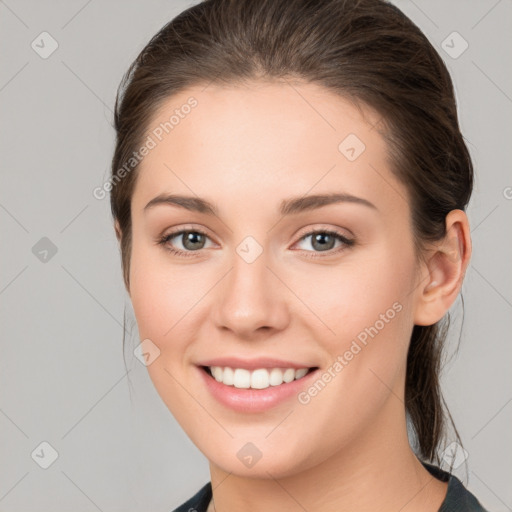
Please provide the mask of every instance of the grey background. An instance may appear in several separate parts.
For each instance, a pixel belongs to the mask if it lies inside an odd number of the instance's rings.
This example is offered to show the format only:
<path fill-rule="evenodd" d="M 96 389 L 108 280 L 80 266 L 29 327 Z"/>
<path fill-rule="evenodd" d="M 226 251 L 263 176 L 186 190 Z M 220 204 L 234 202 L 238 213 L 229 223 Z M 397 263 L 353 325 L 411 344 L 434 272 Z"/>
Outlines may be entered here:
<path fill-rule="evenodd" d="M 0 221 L 2 230 L 0 280 L 1 353 L 0 362 L 0 511 L 169 511 L 195 493 L 209 478 L 207 461 L 184 434 L 158 396 L 143 366 L 132 355 L 124 366 L 122 350 L 123 312 L 126 305 L 129 327 L 133 326 L 133 313 L 122 282 L 119 254 L 110 216 L 108 198 L 96 200 L 91 192 L 108 178 L 114 135 L 111 123 L 116 88 L 125 70 L 152 35 L 176 14 L 194 2 L 153 0 L 143 1 L 50 1 L 0 0 L 0 38 L 2 46 L 2 65 L 0 71 L 1 149 Z M 468 454 L 468 473 L 462 466 L 455 472 L 492 512 L 512 511 L 512 384 L 510 331 L 512 327 L 512 245 L 509 230 L 512 206 L 511 143 L 512 85 L 511 60 L 512 6 L 510 0 L 450 1 L 395 0 L 397 5 L 424 31 L 446 61 L 456 86 L 462 130 L 475 163 L 476 185 L 469 211 L 474 251 L 463 289 L 466 314 L 459 354 L 447 363 L 443 380 L 445 395 Z M 442 49 L 442 42 L 455 30 L 470 44 L 467 50 L 455 60 Z M 43 30 L 49 32 L 60 47 L 45 60 L 30 47 Z M 448 351 L 452 354 L 459 337 L 460 297 L 452 309 L 455 320 Z M 36 462 L 49 457 L 50 450 L 38 447 L 45 440 L 59 453 L 54 463 L 45 470 Z M 45 237 L 51 240 L 58 252 L 44 257 Z M 131 351 L 140 341 L 135 327 L 127 340 Z"/>

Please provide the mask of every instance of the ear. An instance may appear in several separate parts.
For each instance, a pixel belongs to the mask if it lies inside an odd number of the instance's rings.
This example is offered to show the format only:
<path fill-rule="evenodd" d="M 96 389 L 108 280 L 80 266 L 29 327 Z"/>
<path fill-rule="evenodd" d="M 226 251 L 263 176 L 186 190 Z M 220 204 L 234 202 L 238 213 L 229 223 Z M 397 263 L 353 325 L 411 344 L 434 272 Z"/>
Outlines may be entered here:
<path fill-rule="evenodd" d="M 121 240 L 122 234 L 120 227 L 119 221 L 116 219 L 114 223 L 114 227 L 116 235 L 118 242 L 122 241 Z"/>
<path fill-rule="evenodd" d="M 415 325 L 433 325 L 442 318 L 454 302 L 460 291 L 472 251 L 469 224 L 466 214 L 460 209 L 450 211 L 446 218 L 446 235 L 442 240 L 431 245 L 427 250 L 426 258 L 421 270 L 422 277 L 416 291 L 416 303 L 414 321 Z"/>
<path fill-rule="evenodd" d="M 115 228 L 116 237 L 119 243 L 121 242 L 122 238 L 122 230 L 121 232 L 119 221 L 116 219 L 114 223 L 114 230 Z M 123 275 L 123 277 L 125 288 L 129 296 L 131 297 L 131 295 L 129 287 L 126 281 Z"/>

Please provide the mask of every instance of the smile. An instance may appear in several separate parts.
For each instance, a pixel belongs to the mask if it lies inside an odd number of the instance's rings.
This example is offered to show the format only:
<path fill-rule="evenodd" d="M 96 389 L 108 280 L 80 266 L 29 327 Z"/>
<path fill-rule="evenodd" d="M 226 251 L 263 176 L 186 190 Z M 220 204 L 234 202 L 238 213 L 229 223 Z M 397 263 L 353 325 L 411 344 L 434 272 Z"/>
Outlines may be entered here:
<path fill-rule="evenodd" d="M 297 399 L 298 394 L 310 385 L 319 374 L 319 367 L 306 368 L 299 364 L 294 368 L 273 365 L 285 362 L 283 361 L 270 363 L 269 360 L 249 363 L 240 361 L 231 361 L 232 366 L 227 366 L 225 359 L 220 367 L 220 361 L 215 364 L 203 364 L 195 366 L 199 376 L 212 398 L 223 406 L 240 413 L 262 413 L 284 403 Z M 240 369 L 239 365 L 252 366 Z M 268 367 L 261 367 L 264 363 Z"/>
<path fill-rule="evenodd" d="M 315 368 L 302 368 L 298 369 L 292 368 L 261 368 L 250 370 L 243 368 L 237 368 L 214 366 L 203 367 L 216 381 L 225 385 L 241 389 L 265 389 L 271 386 L 277 386 L 297 380 L 301 379 Z"/>

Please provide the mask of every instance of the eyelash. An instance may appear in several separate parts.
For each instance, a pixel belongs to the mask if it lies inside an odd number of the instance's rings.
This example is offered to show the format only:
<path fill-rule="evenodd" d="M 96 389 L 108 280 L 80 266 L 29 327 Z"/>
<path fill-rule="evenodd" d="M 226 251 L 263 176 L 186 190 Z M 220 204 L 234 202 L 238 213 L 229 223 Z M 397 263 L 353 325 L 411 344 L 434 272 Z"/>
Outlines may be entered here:
<path fill-rule="evenodd" d="M 311 259 L 332 256 L 341 252 L 351 247 L 355 244 L 355 240 L 347 238 L 339 232 L 332 230 L 318 229 L 305 234 L 297 241 L 299 242 L 312 235 L 320 233 L 335 237 L 338 240 L 342 242 L 344 246 L 326 251 L 327 255 L 323 257 L 319 251 L 306 251 L 306 257 Z M 181 230 L 169 233 L 158 239 L 157 243 L 162 246 L 171 253 L 183 257 L 195 257 L 202 250 L 192 251 L 183 251 L 168 245 L 169 240 L 185 233 L 198 233 L 207 237 L 209 235 L 200 229 L 189 229 L 187 230 Z"/>

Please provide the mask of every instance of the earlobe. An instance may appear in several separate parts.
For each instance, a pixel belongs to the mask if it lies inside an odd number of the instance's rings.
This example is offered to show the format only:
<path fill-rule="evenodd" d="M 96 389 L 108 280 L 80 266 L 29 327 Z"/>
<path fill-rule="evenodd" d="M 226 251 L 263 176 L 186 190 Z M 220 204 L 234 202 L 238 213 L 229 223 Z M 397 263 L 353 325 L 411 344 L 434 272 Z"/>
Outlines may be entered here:
<path fill-rule="evenodd" d="M 415 325 L 433 325 L 442 318 L 454 302 L 460 291 L 464 277 L 471 255 L 471 245 L 469 225 L 466 214 L 461 210 L 452 210 L 446 217 L 446 236 L 440 241 L 435 243 L 429 248 L 423 273 L 423 278 L 417 289 L 417 298 L 415 316 Z"/>

